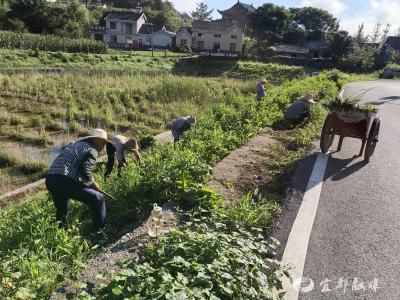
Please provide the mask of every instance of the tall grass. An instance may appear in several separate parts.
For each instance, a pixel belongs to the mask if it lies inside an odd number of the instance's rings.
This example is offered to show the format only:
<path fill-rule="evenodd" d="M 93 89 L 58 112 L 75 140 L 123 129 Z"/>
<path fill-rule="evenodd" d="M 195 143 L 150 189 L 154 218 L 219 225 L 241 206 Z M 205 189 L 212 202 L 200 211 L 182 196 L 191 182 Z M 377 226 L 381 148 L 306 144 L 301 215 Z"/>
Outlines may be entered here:
<path fill-rule="evenodd" d="M 151 134 L 159 132 L 169 127 L 171 120 L 178 116 L 193 114 L 198 116 L 202 115 L 208 107 L 221 102 L 228 102 L 236 96 L 252 93 L 253 83 L 227 79 L 181 77 L 170 75 L 157 76 L 123 75 L 119 76 L 103 75 L 96 76 L 64 74 L 33 74 L 23 75 L 10 75 L 1 77 L 0 108 L 11 113 L 4 117 L 0 128 L 4 135 L 8 135 L 14 139 L 29 141 L 23 134 L 29 126 L 30 136 L 37 136 L 44 145 L 47 141 L 44 135 L 45 129 L 51 130 L 65 127 L 72 132 L 84 132 L 93 127 L 102 127 L 110 131 L 132 134 Z M 14 130 L 15 126 L 19 126 L 18 131 Z"/>
<path fill-rule="evenodd" d="M 32 50 L 55 51 L 75 52 L 98 53 L 106 53 L 108 48 L 105 43 L 87 39 L 72 39 L 49 35 L 42 35 L 26 33 L 17 33 L 6 31 L 0 31 L 0 48 L 15 49 L 28 49 Z"/>

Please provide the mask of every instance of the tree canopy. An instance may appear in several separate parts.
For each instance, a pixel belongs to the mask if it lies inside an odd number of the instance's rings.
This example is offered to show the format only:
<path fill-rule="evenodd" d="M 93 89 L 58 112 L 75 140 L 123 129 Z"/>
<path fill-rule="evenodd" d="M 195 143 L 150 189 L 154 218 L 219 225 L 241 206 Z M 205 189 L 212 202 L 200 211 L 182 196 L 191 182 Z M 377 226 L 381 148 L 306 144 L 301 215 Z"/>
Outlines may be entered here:
<path fill-rule="evenodd" d="M 337 32 L 339 27 L 337 19 L 328 12 L 320 9 L 311 7 L 295 8 L 287 8 L 269 3 L 267 3 L 257 9 L 249 15 L 250 25 L 254 37 L 261 39 L 268 45 L 278 42 L 297 43 L 302 43 L 311 40 L 325 41 L 329 33 Z"/>
<path fill-rule="evenodd" d="M 197 5 L 196 10 L 191 13 L 191 15 L 195 20 L 206 21 L 212 20 L 212 14 L 214 10 L 208 8 L 208 5 L 203 2 L 198 2 Z"/>

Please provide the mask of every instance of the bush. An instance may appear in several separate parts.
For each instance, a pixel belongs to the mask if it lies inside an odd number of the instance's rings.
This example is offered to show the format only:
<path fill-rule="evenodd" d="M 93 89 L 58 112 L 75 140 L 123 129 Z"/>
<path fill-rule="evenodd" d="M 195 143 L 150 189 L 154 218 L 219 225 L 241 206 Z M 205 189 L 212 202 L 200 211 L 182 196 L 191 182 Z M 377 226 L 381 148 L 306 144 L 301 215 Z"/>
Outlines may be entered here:
<path fill-rule="evenodd" d="M 105 43 L 88 39 L 72 39 L 64 38 L 52 35 L 42 35 L 26 33 L 17 33 L 6 31 L 0 31 L 0 48 L 15 49 L 23 49 L 39 51 L 49 51 L 56 52 L 61 51 L 74 53 L 75 52 L 98 53 L 106 53 L 108 48 Z"/>
<path fill-rule="evenodd" d="M 124 299 L 128 298 L 153 299 L 245 299 L 251 300 L 274 299 L 273 289 L 281 285 L 281 280 L 277 272 L 280 267 L 277 261 L 272 260 L 274 244 L 268 244 L 260 233 L 247 231 L 239 228 L 232 232 L 226 230 L 226 226 L 221 223 L 210 224 L 209 219 L 203 218 L 201 223 L 193 226 L 189 223 L 182 229 L 171 230 L 154 245 L 140 253 L 138 258 L 130 260 L 122 265 L 122 268 L 109 284 L 104 284 L 97 296 L 103 299 Z"/>

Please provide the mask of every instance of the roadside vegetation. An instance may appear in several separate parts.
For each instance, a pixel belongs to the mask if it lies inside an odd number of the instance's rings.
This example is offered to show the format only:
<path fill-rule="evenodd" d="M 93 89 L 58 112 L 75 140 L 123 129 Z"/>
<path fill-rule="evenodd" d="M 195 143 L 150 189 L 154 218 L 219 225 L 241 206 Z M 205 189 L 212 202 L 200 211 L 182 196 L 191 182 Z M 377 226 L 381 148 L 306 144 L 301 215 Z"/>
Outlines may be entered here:
<path fill-rule="evenodd" d="M 122 299 L 127 295 L 168 298 L 179 295 L 183 296 L 238 297 L 245 294 L 251 299 L 272 299 L 272 289 L 281 286 L 276 262 L 272 259 L 274 244 L 262 242 L 260 234 L 268 227 L 274 215 L 279 212 L 278 205 L 279 198 L 269 194 L 254 198 L 254 204 L 264 219 L 254 218 L 253 206 L 239 201 L 237 205 L 225 206 L 222 198 L 204 185 L 210 173 L 210 168 L 236 148 L 242 145 L 261 128 L 275 123 L 282 119 L 282 111 L 296 98 L 308 92 L 318 92 L 323 101 L 335 97 L 338 91 L 336 83 L 329 79 L 329 73 L 294 81 L 270 89 L 267 98 L 259 105 L 252 96 L 234 95 L 214 106 L 205 109 L 205 113 L 195 128 L 186 134 L 185 139 L 175 150 L 172 144 L 154 145 L 144 153 L 141 166 L 131 163 L 121 178 L 114 177 L 103 183 L 100 171 L 97 177 L 104 189 L 117 197 L 119 201 L 108 200 L 107 204 L 110 225 L 101 238 L 111 242 L 124 234 L 127 224 L 139 224 L 147 218 L 153 202 L 161 204 L 170 201 L 178 207 L 192 211 L 197 217 L 188 216 L 193 222 L 164 236 L 160 242 L 144 251 L 139 260 L 126 262 L 120 275 L 109 281 L 105 274 L 105 283 L 98 293 L 98 297 Z M 73 203 L 69 217 L 72 225 L 68 231 L 60 230 L 55 223 L 52 204 L 46 193 L 40 193 L 28 202 L 18 205 L 13 205 L 0 212 L 0 256 L 1 260 L 0 277 L 0 295 L 4 298 L 44 298 L 67 278 L 77 279 L 76 275 L 88 257 L 97 250 L 89 245 L 100 236 L 88 234 L 89 220 L 89 210 L 77 203 Z M 318 104 L 316 117 L 305 127 L 287 131 L 276 158 L 290 157 L 285 164 L 275 167 L 275 177 L 286 172 L 295 161 L 302 157 L 312 142 L 313 131 L 320 126 L 325 112 Z M 244 261 L 252 263 L 252 271 L 243 275 L 240 267 Z M 196 219 L 204 217 L 209 221 L 197 223 Z M 269 270 L 264 264 L 265 259 L 269 259 Z M 229 277 L 239 273 L 240 277 L 233 279 Z M 216 272 L 220 268 L 225 268 L 223 273 Z M 191 280 L 197 273 L 199 280 Z M 215 253 L 205 252 L 209 248 Z M 145 277 L 149 280 L 138 280 Z M 88 298 L 92 296 L 80 295 Z"/>

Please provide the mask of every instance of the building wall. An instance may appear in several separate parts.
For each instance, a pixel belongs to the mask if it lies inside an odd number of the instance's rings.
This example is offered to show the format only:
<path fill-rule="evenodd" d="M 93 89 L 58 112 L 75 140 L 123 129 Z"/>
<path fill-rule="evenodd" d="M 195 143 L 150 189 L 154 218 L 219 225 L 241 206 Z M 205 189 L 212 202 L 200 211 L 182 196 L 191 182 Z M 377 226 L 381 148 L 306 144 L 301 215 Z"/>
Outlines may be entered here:
<path fill-rule="evenodd" d="M 209 51 L 213 50 L 215 43 L 219 43 L 221 51 L 231 51 L 231 44 L 236 44 L 236 52 L 242 52 L 243 42 L 244 36 L 243 32 L 240 28 L 235 26 L 231 31 L 227 32 L 221 32 L 199 31 L 195 30 L 194 33 L 193 44 L 193 48 L 199 48 L 199 42 L 203 42 L 204 46 L 203 49 Z M 221 38 L 214 36 L 219 34 Z M 199 37 L 200 32 L 203 36 Z M 236 38 L 232 38 L 232 36 L 236 36 Z"/>
<path fill-rule="evenodd" d="M 181 45 L 182 40 L 186 40 L 187 42 L 187 46 L 192 47 L 192 40 L 193 38 L 191 34 L 185 30 L 183 31 L 178 31 L 176 35 L 176 46 L 178 47 L 182 46 Z"/>
<path fill-rule="evenodd" d="M 172 36 L 171 36 L 168 34 L 161 32 L 155 32 L 153 36 L 153 45 L 156 47 L 168 47 L 172 46 Z"/>

